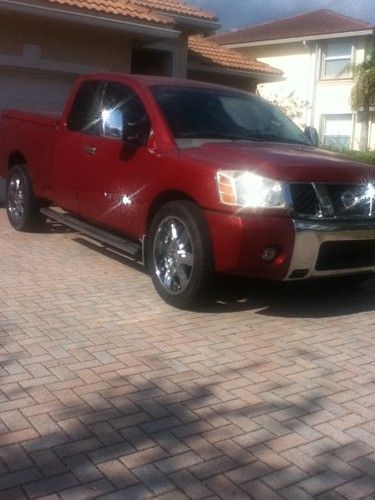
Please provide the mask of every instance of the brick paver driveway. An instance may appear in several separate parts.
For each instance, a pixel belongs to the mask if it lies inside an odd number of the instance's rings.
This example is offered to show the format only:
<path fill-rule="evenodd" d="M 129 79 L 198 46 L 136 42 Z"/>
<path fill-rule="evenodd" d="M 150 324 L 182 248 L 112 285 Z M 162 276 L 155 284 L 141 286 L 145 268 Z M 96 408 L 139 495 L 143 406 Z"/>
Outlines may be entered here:
<path fill-rule="evenodd" d="M 292 287 L 226 280 L 217 291 L 217 301 L 204 303 L 200 312 L 181 312 L 159 301 L 146 274 L 117 254 L 111 253 L 56 225 L 44 234 L 22 234 L 9 229 L 4 209 L 0 209 L 0 375 L 0 477 L 1 498 L 89 498 L 94 497 L 138 499 L 156 496 L 160 498 L 290 498 L 375 498 L 375 360 L 374 345 L 375 315 L 375 280 L 351 289 L 304 285 Z"/>

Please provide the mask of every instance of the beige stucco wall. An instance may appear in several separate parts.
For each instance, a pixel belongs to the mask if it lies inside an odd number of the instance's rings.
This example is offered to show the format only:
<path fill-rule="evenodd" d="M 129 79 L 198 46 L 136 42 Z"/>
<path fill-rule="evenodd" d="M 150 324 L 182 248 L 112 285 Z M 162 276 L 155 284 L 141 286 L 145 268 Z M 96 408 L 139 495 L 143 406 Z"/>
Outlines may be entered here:
<path fill-rule="evenodd" d="M 357 150 L 359 146 L 359 141 L 362 124 L 357 121 L 356 113 L 351 110 L 350 95 L 353 84 L 353 80 L 349 78 L 325 79 L 320 77 L 321 51 L 325 41 L 317 42 L 310 41 L 306 43 L 292 43 L 242 48 L 238 50 L 252 57 L 256 57 L 261 61 L 283 70 L 286 81 L 280 82 L 263 84 L 258 86 L 258 91 L 266 98 L 272 100 L 276 98 L 281 101 L 291 95 L 298 101 L 307 101 L 309 105 L 303 108 L 302 116 L 294 119 L 299 126 L 312 125 L 321 131 L 322 125 L 322 116 L 332 114 L 336 115 L 345 114 L 353 114 L 353 135 L 352 146 Z M 367 37 L 358 37 L 351 40 L 355 46 L 354 55 L 354 62 L 359 63 L 364 61 L 365 49 L 369 42 Z M 373 123 L 370 146 L 375 148 L 375 135 L 374 130 L 375 126 Z"/>
<path fill-rule="evenodd" d="M 258 90 L 261 95 L 270 101 L 285 102 L 290 96 L 299 102 L 310 102 L 311 97 L 310 74 L 313 68 L 313 62 L 308 48 L 300 44 L 289 44 L 282 46 L 254 47 L 241 50 L 246 54 L 281 70 L 284 72 L 284 80 L 279 82 L 267 83 L 258 85 Z M 301 126 L 307 123 L 309 116 L 309 109 L 307 106 L 303 108 L 302 117 L 296 118 L 296 122 Z"/>
<path fill-rule="evenodd" d="M 126 71 L 130 70 L 130 48 L 131 38 L 123 33 L 115 33 L 98 28 L 97 29 L 49 20 L 40 21 L 36 18 L 23 18 L 15 15 L 10 17 L 1 14 L 0 47 L 0 53 L 18 56 L 23 55 L 25 43 L 35 47 L 39 47 L 41 59 L 101 68 Z"/>
<path fill-rule="evenodd" d="M 23 109 L 60 112 L 73 83 L 79 74 L 98 71 L 130 71 L 131 55 L 131 40 L 126 34 L 114 33 L 99 29 L 95 30 L 67 23 L 56 22 L 51 19 L 42 21 L 36 18 L 0 14 L 0 108 L 11 107 Z"/>

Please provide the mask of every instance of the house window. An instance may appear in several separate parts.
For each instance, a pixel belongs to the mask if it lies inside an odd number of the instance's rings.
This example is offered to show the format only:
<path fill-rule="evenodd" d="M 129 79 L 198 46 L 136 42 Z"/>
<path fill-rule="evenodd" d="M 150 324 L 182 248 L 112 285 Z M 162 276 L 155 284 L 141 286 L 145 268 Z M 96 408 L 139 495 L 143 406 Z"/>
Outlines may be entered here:
<path fill-rule="evenodd" d="M 352 60 L 352 42 L 334 42 L 327 45 L 324 51 L 322 69 L 322 76 L 328 78 L 339 78 L 348 77 L 350 74 L 348 67 Z"/>
<path fill-rule="evenodd" d="M 335 149 L 350 149 L 352 140 L 353 124 L 353 118 L 351 114 L 346 114 L 342 115 L 323 115 L 323 146 Z"/>

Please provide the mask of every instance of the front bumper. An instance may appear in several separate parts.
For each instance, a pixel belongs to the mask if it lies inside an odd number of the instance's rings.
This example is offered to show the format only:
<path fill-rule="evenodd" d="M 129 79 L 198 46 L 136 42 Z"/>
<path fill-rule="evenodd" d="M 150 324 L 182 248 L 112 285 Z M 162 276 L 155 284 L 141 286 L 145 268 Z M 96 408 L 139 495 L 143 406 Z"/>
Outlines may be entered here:
<path fill-rule="evenodd" d="M 375 221 L 358 221 L 354 220 L 338 221 L 310 221 L 294 220 L 295 236 L 294 246 L 288 271 L 285 280 L 293 280 L 317 277 L 347 275 L 365 272 L 375 272 Z"/>
<path fill-rule="evenodd" d="M 288 217 L 257 215 L 233 215 L 210 211 L 205 211 L 210 233 L 215 267 L 216 271 L 262 279 L 279 280 L 294 280 L 318 277 L 347 275 L 365 272 L 375 272 L 375 221 L 365 221 L 349 220 L 345 221 L 303 220 L 294 220 Z M 265 262 L 262 258 L 263 250 L 270 246 L 274 246 L 280 249 L 280 255 L 273 262 Z"/>

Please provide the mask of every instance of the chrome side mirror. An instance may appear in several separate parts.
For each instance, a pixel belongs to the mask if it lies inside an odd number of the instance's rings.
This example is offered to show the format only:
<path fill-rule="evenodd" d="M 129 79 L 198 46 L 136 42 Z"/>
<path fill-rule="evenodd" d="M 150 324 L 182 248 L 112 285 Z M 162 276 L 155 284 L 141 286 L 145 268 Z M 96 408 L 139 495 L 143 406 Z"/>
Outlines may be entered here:
<path fill-rule="evenodd" d="M 122 139 L 123 135 L 123 114 L 121 110 L 117 108 L 112 109 L 104 109 L 102 112 L 102 120 L 103 134 L 109 137 L 115 138 Z"/>
<path fill-rule="evenodd" d="M 314 127 L 309 126 L 305 126 L 305 127 L 304 131 L 305 135 L 313 146 L 318 147 L 319 141 L 319 137 L 317 129 Z"/>

